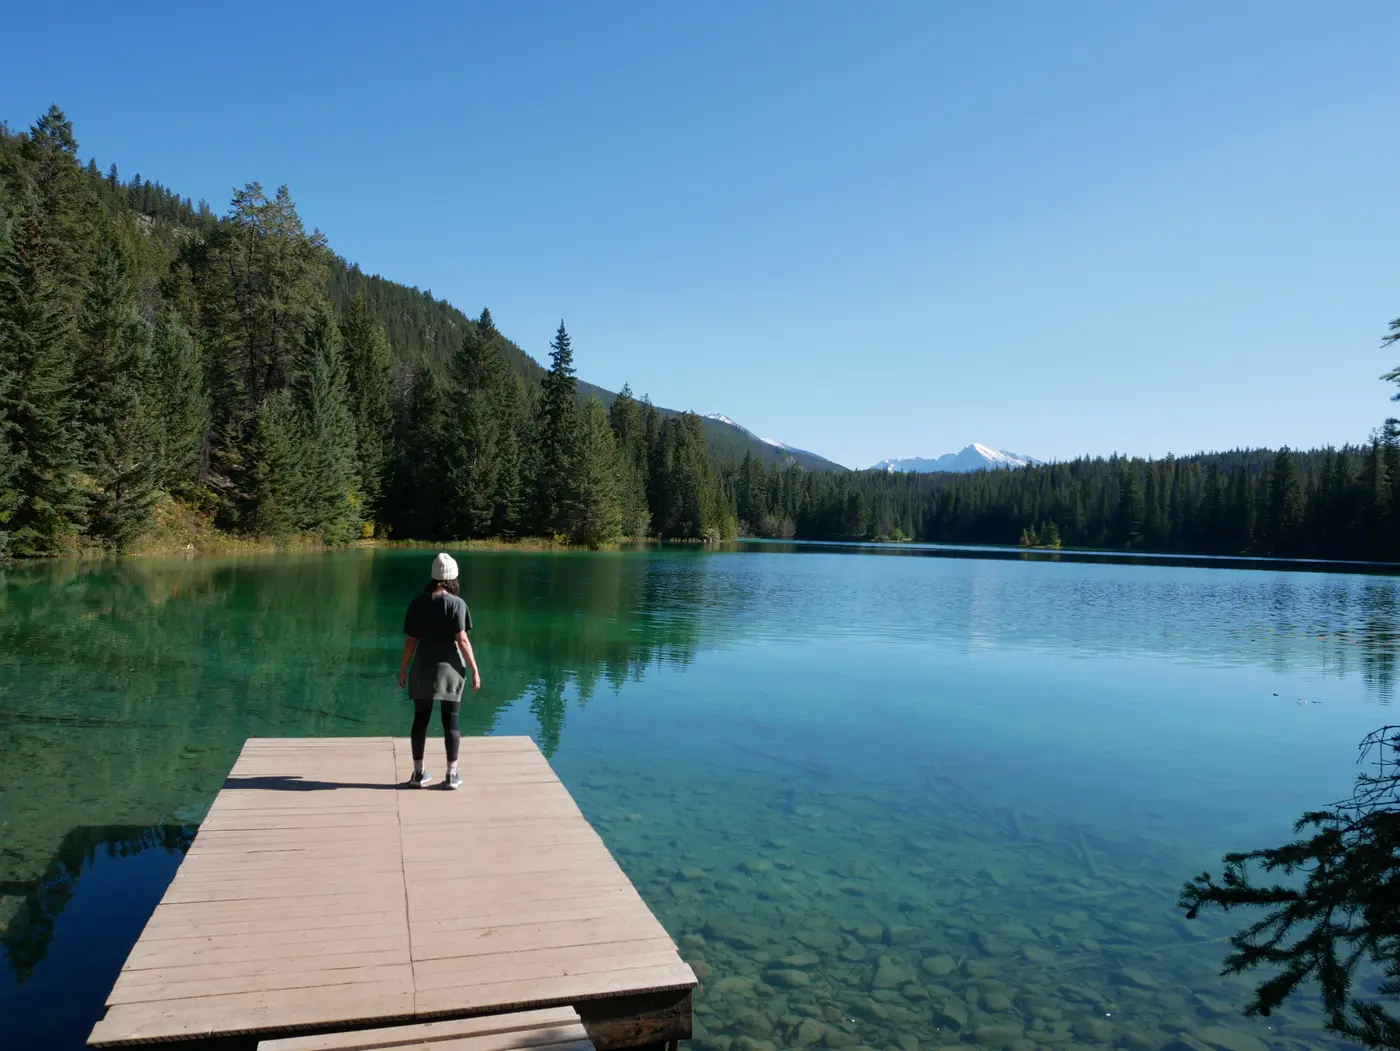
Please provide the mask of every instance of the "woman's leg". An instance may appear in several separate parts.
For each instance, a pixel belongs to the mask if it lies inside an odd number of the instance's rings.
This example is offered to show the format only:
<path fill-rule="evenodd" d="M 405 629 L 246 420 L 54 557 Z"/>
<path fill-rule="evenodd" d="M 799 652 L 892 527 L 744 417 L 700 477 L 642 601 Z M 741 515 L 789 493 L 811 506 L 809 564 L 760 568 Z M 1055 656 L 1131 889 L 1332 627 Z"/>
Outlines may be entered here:
<path fill-rule="evenodd" d="M 426 700 L 414 700 L 415 711 L 411 731 L 411 742 L 415 773 L 422 773 L 427 731 L 432 711 L 432 699 Z"/>
<path fill-rule="evenodd" d="M 449 776 L 457 771 L 460 747 L 460 737 L 459 720 L 460 702 L 443 700 L 440 706 Z"/>

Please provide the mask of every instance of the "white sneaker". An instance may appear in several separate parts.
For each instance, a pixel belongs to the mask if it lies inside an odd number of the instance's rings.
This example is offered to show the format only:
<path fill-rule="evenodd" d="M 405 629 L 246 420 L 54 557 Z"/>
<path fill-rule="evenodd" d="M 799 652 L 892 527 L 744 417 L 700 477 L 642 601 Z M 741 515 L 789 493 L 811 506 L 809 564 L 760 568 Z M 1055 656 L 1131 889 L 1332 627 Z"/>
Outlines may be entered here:
<path fill-rule="evenodd" d="M 410 786 L 418 788 L 424 788 L 431 784 L 433 780 L 431 773 L 425 770 L 412 774 L 409 781 Z"/>
<path fill-rule="evenodd" d="M 444 787 L 451 790 L 455 790 L 460 787 L 462 782 L 459 773 L 455 772 L 450 772 L 444 785 Z"/>

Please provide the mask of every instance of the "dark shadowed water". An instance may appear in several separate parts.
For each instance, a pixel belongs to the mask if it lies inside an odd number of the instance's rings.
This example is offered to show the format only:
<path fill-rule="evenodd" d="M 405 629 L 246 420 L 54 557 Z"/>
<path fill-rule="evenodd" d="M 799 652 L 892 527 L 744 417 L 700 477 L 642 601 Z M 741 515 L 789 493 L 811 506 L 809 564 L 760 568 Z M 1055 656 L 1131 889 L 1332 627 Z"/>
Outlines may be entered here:
<path fill-rule="evenodd" d="M 1173 905 L 1181 883 L 1230 851 L 1281 842 L 1298 814 L 1348 793 L 1358 739 L 1391 716 L 1400 580 L 1384 576 L 1187 564 L 1120 563 L 749 544 L 725 551 L 670 549 L 614 553 L 463 553 L 460 558 L 486 687 L 463 710 L 469 733 L 531 733 L 705 982 L 697 1001 L 696 1044 L 707 1051 L 773 1051 L 780 1047 L 891 1048 L 1303 1048 L 1344 1046 L 1322 1034 L 1313 1002 L 1301 1001 L 1265 1021 L 1239 1018 L 1249 984 L 1217 977 L 1231 924 L 1211 918 L 1187 925 Z M 354 551 L 330 555 L 26 566 L 0 571 L 0 1022 L 7 1047 L 80 1048 L 122 963 L 246 736 L 406 734 L 407 703 L 394 687 L 403 606 L 422 584 L 431 553 Z"/>

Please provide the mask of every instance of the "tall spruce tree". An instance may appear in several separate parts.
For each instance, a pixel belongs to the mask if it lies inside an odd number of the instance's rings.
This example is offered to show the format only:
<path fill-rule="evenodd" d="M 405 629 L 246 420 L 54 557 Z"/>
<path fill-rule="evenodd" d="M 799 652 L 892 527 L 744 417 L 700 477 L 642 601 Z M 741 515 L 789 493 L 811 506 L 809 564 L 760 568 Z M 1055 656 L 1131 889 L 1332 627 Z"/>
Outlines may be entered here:
<path fill-rule="evenodd" d="M 525 447 L 531 436 L 531 415 L 529 399 L 519 378 L 506 372 L 503 376 L 499 396 L 498 414 L 501 422 L 497 448 L 498 458 L 492 531 L 494 535 L 509 538 L 517 536 L 524 530 L 525 522 L 527 484 Z"/>
<path fill-rule="evenodd" d="M 535 528 L 542 536 L 567 535 L 570 525 L 578 520 L 576 475 L 580 442 L 580 416 L 577 401 L 577 387 L 570 340 L 562 320 L 551 345 L 551 367 L 544 380 L 536 417 L 533 519 Z"/>
<path fill-rule="evenodd" d="M 400 535 L 426 539 L 445 538 L 448 534 L 449 509 L 446 498 L 447 457 L 450 453 L 448 438 L 448 396 L 443 384 L 429 365 L 423 361 L 413 371 L 398 427 L 398 454 L 393 475 L 393 530 Z"/>
<path fill-rule="evenodd" d="M 212 365 L 209 383 L 213 413 L 208 470 L 216 492 L 247 492 L 249 436 L 269 394 L 281 390 L 292 381 L 305 332 L 326 296 L 328 257 L 323 236 L 317 231 L 307 234 L 285 185 L 270 199 L 256 181 L 235 192 L 227 217 L 208 231 L 208 236 L 187 241 L 174 269 L 189 276 L 188 297 L 199 304 L 197 338 Z M 219 521 L 236 526 L 236 502 L 223 502 Z"/>
<path fill-rule="evenodd" d="M 51 555 L 70 547 L 83 525 L 85 498 L 77 483 L 80 450 L 71 392 L 74 329 L 59 289 L 49 269 L 40 221 L 30 215 L 13 232 L 0 267 L 0 375 L 9 377 L 1 414 L 10 430 L 9 467 L 13 487 L 6 502 L 13 507 L 8 523 L 10 551 L 22 555 Z"/>
<path fill-rule="evenodd" d="M 276 538 L 285 537 L 302 529 L 309 516 L 302 467 L 302 431 L 292 391 L 285 389 L 267 396 L 256 418 L 249 459 L 252 502 L 249 522 L 257 533 Z"/>
<path fill-rule="evenodd" d="M 491 410 L 494 417 L 496 457 L 492 491 L 493 510 L 490 532 L 498 537 L 515 537 L 524 527 L 526 472 L 524 443 L 527 439 L 529 416 L 526 410 L 527 401 L 519 379 L 507 368 L 500 350 L 502 340 L 488 309 L 484 308 L 475 325 L 484 358 L 484 374 L 492 403 Z"/>
<path fill-rule="evenodd" d="M 385 331 L 375 318 L 362 291 L 354 300 L 341 326 L 348 389 L 357 442 L 357 468 L 366 511 L 376 519 L 383 517 L 382 498 L 384 475 L 391 449 L 392 411 L 390 386 L 391 352 Z"/>
<path fill-rule="evenodd" d="M 488 311 L 484 311 L 480 322 L 465 333 L 449 366 L 450 395 L 453 403 L 446 434 L 451 447 L 446 457 L 447 470 L 445 495 L 453 517 L 452 534 L 464 537 L 489 537 L 495 524 L 500 483 L 501 441 L 505 423 L 502 418 L 502 396 L 506 375 L 494 343 L 495 331 Z"/>
<path fill-rule="evenodd" d="M 363 513 L 356 459 L 357 443 L 339 331 L 331 305 L 322 303 L 312 315 L 305 331 L 294 391 L 300 442 L 301 480 L 304 496 L 303 529 L 321 534 L 328 543 L 345 543 L 360 536 Z"/>
<path fill-rule="evenodd" d="M 581 415 L 581 431 L 575 470 L 576 501 L 573 520 L 569 523 L 568 533 L 573 542 L 596 547 L 616 542 L 622 534 L 623 512 L 619 489 L 620 462 L 607 413 L 598 399 L 592 396 L 585 405 Z"/>
<path fill-rule="evenodd" d="M 724 499 L 710 463 L 703 423 L 694 413 L 686 413 L 666 420 L 660 431 L 661 452 L 653 468 L 655 524 L 661 537 L 716 540 L 733 531 L 727 526 Z"/>
<path fill-rule="evenodd" d="M 152 355 L 152 381 L 150 385 L 150 400 L 157 420 L 160 445 L 160 485 L 176 496 L 189 496 L 194 492 L 202 472 L 210 415 L 202 357 L 187 327 L 175 311 L 167 310 L 160 315 L 155 326 Z"/>
<path fill-rule="evenodd" d="M 1134 465 L 1128 464 L 1122 471 L 1119 484 L 1119 498 L 1116 516 L 1115 538 L 1122 547 L 1132 547 L 1140 541 L 1146 508 L 1137 469 Z"/>
<path fill-rule="evenodd" d="M 1289 447 L 1284 447 L 1276 454 L 1270 475 L 1269 510 L 1266 538 L 1270 553 L 1280 555 L 1297 553 L 1300 539 L 1299 534 L 1306 508 L 1306 500 L 1296 462 Z"/>
<path fill-rule="evenodd" d="M 84 465 L 93 482 L 89 520 L 90 533 L 122 550 L 151 527 L 151 513 L 160 480 L 159 441 L 156 416 L 147 394 L 151 388 L 151 329 L 138 312 L 128 261 L 117 247 L 109 242 L 98 257 L 82 317 L 76 403 L 82 424 L 81 444 Z"/>
<path fill-rule="evenodd" d="M 3 324 L 0 322 L 0 560 L 8 558 L 11 550 L 9 522 L 20 502 L 17 480 L 21 459 L 19 426 L 11 418 L 11 396 L 20 382 L 19 363 L 11 355 Z M 11 249 L 11 223 L 6 215 L 0 214 L 0 294 L 5 291 L 4 274 Z"/>
<path fill-rule="evenodd" d="M 54 105 L 31 127 L 28 135 L 21 143 L 20 154 L 25 164 L 25 174 L 21 181 L 38 229 L 35 235 L 42 246 L 45 263 L 64 303 L 74 310 L 79 307 L 96 251 L 101 212 L 92 189 L 77 160 L 78 145 L 72 123 L 58 106 Z"/>

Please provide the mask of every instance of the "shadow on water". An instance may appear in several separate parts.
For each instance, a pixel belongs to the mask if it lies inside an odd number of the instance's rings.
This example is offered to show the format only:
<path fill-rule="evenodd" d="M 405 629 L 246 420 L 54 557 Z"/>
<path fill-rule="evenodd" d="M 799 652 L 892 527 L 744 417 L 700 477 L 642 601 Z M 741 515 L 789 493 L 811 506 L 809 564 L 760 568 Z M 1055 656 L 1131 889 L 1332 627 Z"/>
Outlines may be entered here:
<path fill-rule="evenodd" d="M 161 825 L 149 827 L 119 826 L 74 828 L 64 836 L 57 852 L 37 879 L 30 881 L 11 880 L 0 883 L 0 895 L 22 898 L 0 938 L 0 952 L 20 983 L 25 982 L 43 960 L 54 938 L 58 920 L 73 899 L 82 876 L 91 870 L 98 858 L 127 859 L 151 850 L 163 851 L 175 857 L 183 857 L 193 840 L 196 828 L 186 825 Z"/>

